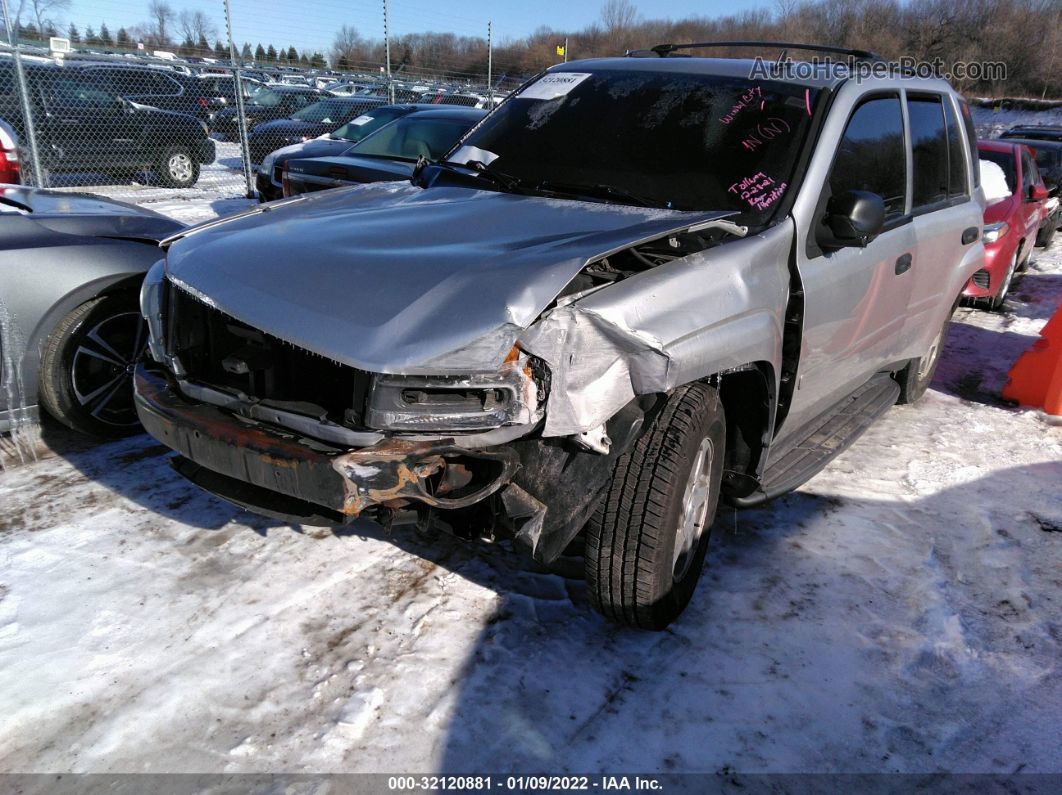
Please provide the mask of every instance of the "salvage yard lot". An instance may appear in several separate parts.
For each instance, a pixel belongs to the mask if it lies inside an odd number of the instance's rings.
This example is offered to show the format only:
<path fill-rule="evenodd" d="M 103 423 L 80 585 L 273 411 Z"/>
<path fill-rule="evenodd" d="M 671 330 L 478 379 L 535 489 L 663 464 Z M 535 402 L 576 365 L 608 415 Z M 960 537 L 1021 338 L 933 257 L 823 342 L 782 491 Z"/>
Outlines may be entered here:
<path fill-rule="evenodd" d="M 639 633 L 611 626 L 590 610 L 577 570 L 548 573 L 522 561 L 507 545 L 424 539 L 403 526 L 389 536 L 369 521 L 336 532 L 286 525 L 240 511 L 184 483 L 169 469 L 169 452 L 145 436 L 94 446 L 49 423 L 40 441 L 0 439 L 0 668 L 0 770 L 21 772 L 456 771 L 472 772 L 707 771 L 916 771 L 1041 772 L 1062 770 L 1062 590 L 1062 429 L 1037 412 L 1011 409 L 997 400 L 1009 367 L 1062 300 L 1062 237 L 1018 281 L 1003 315 L 962 308 L 956 316 L 934 387 L 919 405 L 893 408 L 850 449 L 798 492 L 758 510 L 720 512 L 703 582 L 685 615 L 664 634 Z M 209 215 L 210 195 L 173 201 L 163 208 L 186 221 Z"/>

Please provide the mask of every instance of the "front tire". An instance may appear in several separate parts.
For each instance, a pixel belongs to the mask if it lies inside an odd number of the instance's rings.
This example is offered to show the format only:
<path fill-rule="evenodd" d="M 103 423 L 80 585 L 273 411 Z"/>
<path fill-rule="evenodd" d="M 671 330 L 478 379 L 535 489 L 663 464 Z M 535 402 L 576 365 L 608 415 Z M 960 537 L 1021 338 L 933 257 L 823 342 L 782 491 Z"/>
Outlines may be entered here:
<path fill-rule="evenodd" d="M 632 627 L 661 631 L 677 618 L 689 602 L 700 575 L 719 498 L 725 446 L 725 416 L 715 388 L 696 382 L 677 389 L 631 451 L 618 459 L 611 481 L 588 527 L 585 557 L 585 571 L 591 603 L 608 619 Z"/>
<path fill-rule="evenodd" d="M 79 306 L 63 319 L 49 337 L 42 353 L 39 391 L 42 405 L 53 417 L 77 431 L 100 437 L 119 437 L 138 432 L 140 428 L 133 402 L 132 376 L 135 364 L 142 356 L 147 346 L 147 330 L 138 308 L 136 296 L 131 294 L 117 294 L 93 299 Z"/>
<path fill-rule="evenodd" d="M 188 146 L 176 145 L 164 149 L 159 155 L 155 167 L 159 182 L 166 187 L 181 188 L 189 188 L 195 185 L 200 175 L 200 165 Z"/>
<path fill-rule="evenodd" d="M 1050 219 L 1041 228 L 1037 236 L 1035 245 L 1041 247 L 1046 247 L 1050 246 L 1055 236 L 1057 229 L 1057 222 Z"/>

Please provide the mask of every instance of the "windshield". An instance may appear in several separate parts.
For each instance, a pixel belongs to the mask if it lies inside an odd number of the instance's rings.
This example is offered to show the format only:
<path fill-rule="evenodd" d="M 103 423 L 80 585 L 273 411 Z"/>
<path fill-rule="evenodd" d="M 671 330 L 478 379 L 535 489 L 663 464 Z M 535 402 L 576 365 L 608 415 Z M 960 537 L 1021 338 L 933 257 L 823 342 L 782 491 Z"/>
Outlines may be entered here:
<path fill-rule="evenodd" d="M 453 119 L 423 119 L 420 114 L 412 114 L 383 127 L 376 133 L 364 139 L 346 152 L 351 155 L 364 155 L 414 161 L 423 156 L 431 160 L 436 160 L 449 151 L 460 137 L 472 126 L 473 122 Z"/>
<path fill-rule="evenodd" d="M 331 133 L 330 137 L 337 140 L 345 140 L 353 142 L 358 142 L 369 135 L 400 116 L 406 115 L 406 111 L 393 107 L 385 107 L 362 114 L 343 125 Z"/>
<path fill-rule="evenodd" d="M 555 187 L 609 186 L 617 196 L 621 193 L 639 197 L 652 205 L 683 210 L 737 210 L 747 223 L 765 222 L 791 182 L 797 159 L 808 131 L 818 90 L 787 84 L 710 75 L 606 71 L 597 73 L 559 72 L 549 73 L 498 107 L 463 144 L 480 149 L 484 165 L 534 186 L 544 181 Z M 462 163 L 461 148 L 454 159 Z"/>
<path fill-rule="evenodd" d="M 352 107 L 351 103 L 326 100 L 309 105 L 292 114 L 290 118 L 308 121 L 326 123 L 337 123 L 342 119 L 349 116 Z"/>
<path fill-rule="evenodd" d="M 274 107 L 279 106 L 282 102 L 284 97 L 283 93 L 273 90 L 267 89 L 263 89 L 254 94 L 250 104 L 263 107 Z"/>
<path fill-rule="evenodd" d="M 1008 190 L 1013 193 L 1015 189 L 1016 177 L 1015 157 L 1010 152 L 1000 152 L 989 150 L 981 150 L 979 153 L 979 159 L 988 161 L 994 163 L 1002 169 L 1006 180 Z"/>

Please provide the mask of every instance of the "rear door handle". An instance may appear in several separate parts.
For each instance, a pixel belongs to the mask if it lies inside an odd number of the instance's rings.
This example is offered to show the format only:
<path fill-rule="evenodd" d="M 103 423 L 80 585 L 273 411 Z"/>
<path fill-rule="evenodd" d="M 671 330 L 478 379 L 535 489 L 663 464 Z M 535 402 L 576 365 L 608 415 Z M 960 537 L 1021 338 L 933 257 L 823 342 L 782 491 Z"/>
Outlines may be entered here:
<path fill-rule="evenodd" d="M 963 231 L 961 241 L 963 245 L 967 245 L 976 241 L 979 236 L 979 229 L 976 227 L 969 227 Z"/>
<path fill-rule="evenodd" d="M 895 265 L 895 273 L 899 275 L 909 270 L 912 264 L 912 255 L 909 253 L 905 253 L 896 260 Z"/>

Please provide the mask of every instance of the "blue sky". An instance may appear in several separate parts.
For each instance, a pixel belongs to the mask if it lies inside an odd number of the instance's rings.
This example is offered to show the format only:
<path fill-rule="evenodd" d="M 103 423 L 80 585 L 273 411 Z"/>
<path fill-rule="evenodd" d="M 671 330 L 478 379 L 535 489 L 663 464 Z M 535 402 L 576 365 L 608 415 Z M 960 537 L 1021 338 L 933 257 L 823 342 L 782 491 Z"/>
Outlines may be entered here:
<path fill-rule="evenodd" d="M 543 24 L 559 29 L 578 29 L 598 19 L 602 2 L 572 2 L 568 0 L 539 0 L 520 2 L 512 0 L 444 0 L 440 2 L 429 0 L 391 0 L 391 27 L 396 34 L 426 30 L 447 31 L 468 35 L 485 35 L 487 20 L 492 20 L 496 38 L 522 37 Z M 382 0 L 231 0 L 235 36 L 238 42 L 245 41 L 327 51 L 337 28 L 343 24 L 353 24 L 365 37 L 382 37 Z M 58 15 L 65 25 L 72 21 L 83 31 L 88 24 L 96 29 L 103 20 L 114 34 L 119 26 L 128 26 L 147 20 L 148 0 L 72 0 L 69 10 Z M 712 16 L 730 14 L 757 7 L 770 7 L 770 3 L 757 0 L 636 0 L 635 4 L 643 18 L 677 18 L 693 14 Z M 217 24 L 219 34 L 224 35 L 223 0 L 167 0 L 176 9 L 199 9 L 208 13 Z"/>

